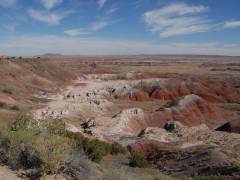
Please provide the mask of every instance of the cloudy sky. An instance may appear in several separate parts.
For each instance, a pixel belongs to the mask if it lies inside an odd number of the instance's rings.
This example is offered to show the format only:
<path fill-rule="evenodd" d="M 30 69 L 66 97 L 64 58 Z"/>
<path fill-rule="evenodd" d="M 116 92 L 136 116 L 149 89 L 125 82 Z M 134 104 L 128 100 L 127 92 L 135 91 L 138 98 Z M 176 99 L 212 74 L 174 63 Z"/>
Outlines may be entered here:
<path fill-rule="evenodd" d="M 101 55 L 142 54 L 205 54 L 228 55 L 240 55 L 240 0 L 0 0 L 0 54 L 13 55 L 37 55 L 47 53 L 56 53 L 78 55 Z"/>

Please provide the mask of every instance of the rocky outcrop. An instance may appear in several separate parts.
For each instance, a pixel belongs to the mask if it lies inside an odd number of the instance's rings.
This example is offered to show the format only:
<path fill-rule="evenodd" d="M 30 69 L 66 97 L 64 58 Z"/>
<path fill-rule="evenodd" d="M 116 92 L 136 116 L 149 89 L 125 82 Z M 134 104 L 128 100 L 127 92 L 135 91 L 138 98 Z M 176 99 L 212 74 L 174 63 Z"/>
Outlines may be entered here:
<path fill-rule="evenodd" d="M 166 122 L 166 124 L 164 125 L 164 129 L 168 132 L 173 133 L 173 132 L 177 132 L 182 128 L 184 127 L 180 122 L 176 121 L 170 121 Z"/>
<path fill-rule="evenodd" d="M 175 131 L 169 132 L 167 130 L 160 128 L 146 128 L 140 135 L 141 139 L 128 146 L 129 150 L 133 153 L 141 153 L 145 154 L 147 160 L 152 163 L 158 168 L 166 173 L 176 176 L 205 176 L 212 175 L 229 176 L 238 179 L 240 176 L 240 166 L 236 163 L 235 158 L 240 147 L 239 134 L 235 134 L 213 131 L 208 128 L 205 124 L 193 127 L 187 127 L 178 122 L 173 122 L 177 125 Z"/>
<path fill-rule="evenodd" d="M 177 177 L 182 176 L 209 176 L 211 175 L 230 176 L 236 179 L 240 178 L 240 168 L 228 155 L 224 153 L 219 149 L 211 147 L 208 148 L 204 147 L 200 147 L 196 148 L 191 148 L 184 151 L 173 152 L 161 151 L 157 153 L 152 154 L 147 158 L 151 161 L 161 170 L 167 173 Z"/>
<path fill-rule="evenodd" d="M 224 124 L 215 129 L 216 131 L 220 131 L 232 133 L 240 133 L 240 121 L 238 120 L 233 120 L 235 121 L 231 121 Z"/>
<path fill-rule="evenodd" d="M 218 147 L 224 150 L 233 152 L 238 151 L 240 147 L 240 143 L 239 138 L 240 138 L 240 134 L 221 132 L 211 130 L 204 124 L 202 124 L 198 126 L 189 127 L 185 126 L 179 122 L 174 122 L 180 126 L 174 130 L 176 131 L 169 132 L 162 128 L 156 128 L 158 127 L 151 128 L 147 128 L 140 133 L 139 137 L 140 137 L 145 140 L 143 141 L 137 141 L 139 142 L 133 144 L 133 147 L 137 147 L 139 148 L 132 148 L 138 151 L 142 151 L 144 152 L 144 144 L 149 143 L 157 144 L 157 142 L 160 143 L 168 144 L 170 146 L 177 147 L 183 149 L 196 146 L 203 145 L 207 145 L 211 146 Z M 143 148 L 142 150 L 139 147 Z"/>
<path fill-rule="evenodd" d="M 84 129 L 91 128 L 95 126 L 95 119 L 93 116 L 92 118 L 88 118 L 86 122 L 82 124 L 82 125 Z"/>
<path fill-rule="evenodd" d="M 157 141 L 164 143 L 175 142 L 179 140 L 179 138 L 172 133 L 167 132 L 165 129 L 154 127 L 149 127 L 145 129 L 139 134 L 139 137 Z"/>

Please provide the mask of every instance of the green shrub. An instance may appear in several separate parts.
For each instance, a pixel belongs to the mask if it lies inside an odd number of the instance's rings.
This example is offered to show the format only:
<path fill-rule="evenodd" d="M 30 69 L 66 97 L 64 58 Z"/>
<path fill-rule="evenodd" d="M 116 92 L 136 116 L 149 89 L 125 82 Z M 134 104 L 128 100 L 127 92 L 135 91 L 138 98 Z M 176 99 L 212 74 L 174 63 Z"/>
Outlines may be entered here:
<path fill-rule="evenodd" d="M 24 168 L 32 168 L 41 167 L 45 173 L 53 173 L 57 171 L 57 169 L 74 150 L 75 152 L 75 145 L 70 139 L 47 133 L 37 133 L 32 130 L 21 129 L 15 130 L 8 128 L 5 129 L 1 128 L 0 144 L 1 150 L 3 150 L 5 156 L 3 160 L 5 159 L 5 163 L 15 169 Z"/>
<path fill-rule="evenodd" d="M 15 169 L 20 168 L 21 168 L 25 165 L 23 164 L 21 164 L 24 151 L 23 145 L 29 144 L 27 145 L 30 146 L 36 139 L 36 137 L 32 131 L 12 131 L 9 127 L 5 128 L 7 127 L 3 128 L 1 128 L 1 133 L 0 144 L 2 152 L 4 152 L 5 163 Z M 31 153 L 28 154 L 32 154 L 33 150 Z"/>
<path fill-rule="evenodd" d="M 100 162 L 103 157 L 108 154 L 126 153 L 126 149 L 119 144 L 116 143 L 112 144 L 95 139 L 91 139 L 84 136 L 80 133 L 76 133 L 70 132 L 65 129 L 65 123 L 60 119 L 48 119 L 41 122 L 33 120 L 31 116 L 25 113 L 19 113 L 11 128 L 4 124 L 0 124 L 0 162 L 10 166 L 15 169 L 24 168 L 40 168 L 45 173 L 55 173 L 67 159 L 71 155 L 76 152 L 81 152 L 91 160 L 95 162 Z"/>
<path fill-rule="evenodd" d="M 62 120 L 58 118 L 53 118 L 55 119 L 46 119 L 45 121 L 45 125 L 48 133 L 49 132 L 51 134 L 62 136 L 65 135 L 66 131 L 66 126 L 65 124 Z"/>
<path fill-rule="evenodd" d="M 126 154 L 127 153 L 127 149 L 120 144 L 119 144 L 115 142 L 111 145 L 111 154 L 115 155 L 120 154 Z"/>
<path fill-rule="evenodd" d="M 14 122 L 12 126 L 12 130 L 16 130 L 15 131 L 20 129 L 24 129 L 28 128 L 28 127 L 32 120 L 33 120 L 31 116 L 25 113 L 22 112 L 18 114 L 15 121 Z"/>
<path fill-rule="evenodd" d="M 96 164 L 91 162 L 86 156 L 86 155 L 81 152 L 78 151 L 78 152 L 73 153 L 65 162 L 59 169 L 59 172 L 69 177 L 71 177 L 71 179 L 87 179 L 93 179 L 91 180 L 97 179 L 99 179 L 95 177 L 99 177 L 99 170 L 96 165 Z"/>
<path fill-rule="evenodd" d="M 111 153 L 112 154 L 116 155 L 117 154 L 124 154 L 127 152 L 126 148 L 125 148 L 119 144 L 116 143 L 112 144 L 102 141 L 95 139 L 90 139 L 86 137 L 79 133 L 67 132 L 66 131 L 65 137 L 67 137 L 74 140 L 79 148 L 82 148 L 85 153 L 88 157 L 89 159 L 95 162 L 100 162 L 102 158 L 106 155 Z"/>
<path fill-rule="evenodd" d="M 50 173 L 55 173 L 59 167 L 66 159 L 71 153 L 75 151 L 75 147 L 73 142 L 70 139 L 54 135 L 44 134 L 40 134 L 35 143 L 33 144 L 35 148 L 39 151 L 41 159 L 42 159 L 44 163 L 43 168 L 45 173 L 49 174 Z"/>
<path fill-rule="evenodd" d="M 83 145 L 84 151 L 89 158 L 91 160 L 95 162 L 100 162 L 103 157 L 108 154 L 110 154 L 111 150 L 111 145 L 102 141 L 95 139 L 91 140 L 85 140 Z"/>
<path fill-rule="evenodd" d="M 148 161 L 146 159 L 145 155 L 142 153 L 131 153 L 130 159 L 129 161 L 129 165 L 132 167 L 138 167 L 143 168 L 148 166 Z"/>

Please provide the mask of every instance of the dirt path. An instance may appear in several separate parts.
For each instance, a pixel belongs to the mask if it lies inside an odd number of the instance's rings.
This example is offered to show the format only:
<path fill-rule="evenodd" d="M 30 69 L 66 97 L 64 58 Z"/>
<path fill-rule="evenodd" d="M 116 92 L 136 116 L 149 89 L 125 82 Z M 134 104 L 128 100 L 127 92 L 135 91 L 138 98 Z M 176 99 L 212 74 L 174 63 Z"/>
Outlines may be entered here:
<path fill-rule="evenodd" d="M 0 166 L 0 180 L 20 180 L 22 179 L 18 177 L 15 172 L 4 166 Z"/>

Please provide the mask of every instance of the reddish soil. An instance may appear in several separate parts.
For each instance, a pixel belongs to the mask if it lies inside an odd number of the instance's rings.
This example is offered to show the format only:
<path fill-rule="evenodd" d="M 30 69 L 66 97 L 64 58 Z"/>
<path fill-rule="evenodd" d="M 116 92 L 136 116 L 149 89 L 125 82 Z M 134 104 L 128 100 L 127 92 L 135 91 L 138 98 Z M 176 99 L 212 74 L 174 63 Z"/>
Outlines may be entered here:
<path fill-rule="evenodd" d="M 214 129 L 230 120 L 233 120 L 239 118 L 235 112 L 228 111 L 220 108 L 214 104 L 207 101 L 197 96 L 193 95 L 189 95 L 182 99 L 172 102 L 167 108 L 162 108 L 152 113 L 145 114 L 145 116 L 140 119 L 133 117 L 128 121 L 128 125 L 134 134 L 138 134 L 144 129 L 148 127 L 163 127 L 167 121 L 171 120 L 178 121 L 189 127 L 199 125 L 203 123 L 207 124 L 210 128 Z"/>
<path fill-rule="evenodd" d="M 131 94 L 128 98 L 132 100 L 143 101 L 147 101 L 152 99 L 155 98 L 155 99 L 168 100 L 172 101 L 184 96 L 191 94 L 193 94 L 197 95 L 201 97 L 209 102 L 218 103 L 225 103 L 223 102 L 232 103 L 239 103 L 240 101 L 240 88 L 238 87 L 234 87 L 233 82 L 229 81 L 225 82 L 218 80 L 214 81 L 204 80 L 206 79 L 191 80 L 172 79 L 168 80 L 166 85 L 162 87 L 157 87 L 154 89 L 147 87 L 142 87 L 142 89 L 134 92 L 132 96 Z M 126 97 L 122 97 L 120 98 L 125 98 L 126 100 Z"/>
<path fill-rule="evenodd" d="M 1 102 L 7 105 L 13 105 L 17 103 L 16 100 L 13 99 L 13 98 L 2 93 L 0 93 L 0 102 Z"/>

